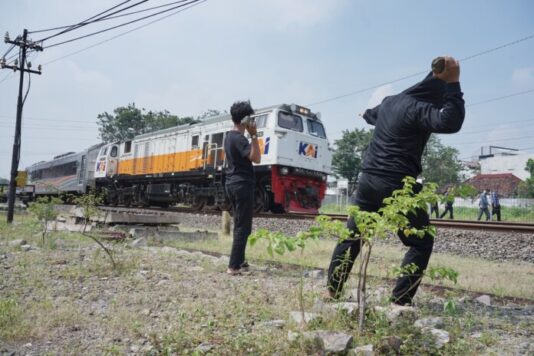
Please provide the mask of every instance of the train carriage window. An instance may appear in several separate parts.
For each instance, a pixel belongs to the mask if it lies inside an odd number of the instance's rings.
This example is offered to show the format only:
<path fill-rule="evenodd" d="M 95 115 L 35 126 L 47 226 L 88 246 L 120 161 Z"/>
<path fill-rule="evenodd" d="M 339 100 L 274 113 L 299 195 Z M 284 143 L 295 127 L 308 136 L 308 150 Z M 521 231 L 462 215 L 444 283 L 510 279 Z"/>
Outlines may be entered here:
<path fill-rule="evenodd" d="M 290 114 L 286 112 L 280 111 L 278 117 L 278 125 L 283 128 L 289 129 L 295 131 L 302 132 L 303 130 L 303 126 L 301 117 L 296 115 Z"/>
<path fill-rule="evenodd" d="M 118 147 L 117 146 L 113 146 L 111 150 L 110 155 L 112 157 L 117 157 L 118 149 Z"/>
<path fill-rule="evenodd" d="M 192 137 L 192 147 L 193 149 L 197 149 L 199 146 L 199 135 L 195 135 L 193 136 Z"/>
<path fill-rule="evenodd" d="M 124 145 L 124 153 L 130 153 L 131 151 L 131 149 L 132 141 L 126 141 Z"/>
<path fill-rule="evenodd" d="M 323 126 L 320 122 L 312 120 L 307 120 L 307 126 L 309 134 L 320 138 L 326 138 L 326 134 Z"/>

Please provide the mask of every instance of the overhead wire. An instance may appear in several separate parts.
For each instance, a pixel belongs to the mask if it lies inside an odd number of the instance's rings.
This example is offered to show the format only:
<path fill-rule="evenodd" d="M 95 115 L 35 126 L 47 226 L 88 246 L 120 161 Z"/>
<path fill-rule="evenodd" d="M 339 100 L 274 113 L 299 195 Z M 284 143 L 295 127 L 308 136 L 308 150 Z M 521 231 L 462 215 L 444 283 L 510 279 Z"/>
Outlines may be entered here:
<path fill-rule="evenodd" d="M 43 65 L 48 65 L 72 56 L 113 40 L 126 35 L 133 32 L 158 22 L 175 15 L 207 1 L 208 0 L 201 0 L 187 7 L 182 8 L 172 13 L 139 26 L 104 40 L 65 55 L 54 59 L 50 61 L 43 63 Z"/>
<path fill-rule="evenodd" d="M 126 0 L 108 9 L 85 20 L 73 25 L 66 29 L 57 33 L 41 39 L 36 42 L 43 42 L 47 40 L 58 36 L 79 28 L 85 26 L 94 22 L 94 19 L 105 14 L 106 13 L 119 7 L 127 3 L 132 0 Z M 133 6 L 136 6 L 149 0 L 143 0 Z M 30 31 L 29 33 L 43 32 L 41 31 Z M 127 9 L 128 8 L 118 10 L 119 12 Z M 107 15 L 110 16 L 118 12 L 113 13 Z"/>
<path fill-rule="evenodd" d="M 317 105 L 341 99 L 346 97 L 351 96 L 358 94 L 390 84 L 393 84 L 397 82 L 417 76 L 425 74 L 429 72 L 429 69 L 424 71 L 418 72 L 410 75 L 404 76 L 400 78 L 378 84 L 344 94 L 329 98 L 314 102 L 306 105 L 306 106 L 310 106 Z M 494 52 L 502 49 L 534 38 L 534 34 L 532 34 L 521 38 L 480 52 L 461 58 L 459 61 L 462 62 L 468 61 L 486 54 Z"/>
<path fill-rule="evenodd" d="M 505 99 L 512 97 L 518 96 L 534 92 L 534 89 L 531 89 L 523 91 L 493 98 L 473 103 L 472 104 L 466 105 L 466 107 L 470 107 L 479 105 L 487 103 Z"/>
<path fill-rule="evenodd" d="M 164 7 L 167 7 L 178 3 L 182 3 L 187 1 L 189 0 L 178 0 L 180 1 L 176 1 L 144 9 L 130 12 L 113 16 L 109 16 L 100 18 L 93 21 L 91 22 L 94 23 L 110 20 L 135 14 L 145 12 Z M 30 33 L 44 32 L 48 31 L 64 29 L 74 26 L 72 25 L 67 25 L 65 26 L 60 26 L 48 29 L 41 30 L 35 31 L 31 31 Z"/>
<path fill-rule="evenodd" d="M 5 58 L 13 49 L 15 46 L 15 44 L 12 44 L 1 57 L 1 58 Z"/>
<path fill-rule="evenodd" d="M 177 5 L 168 9 L 157 12 L 153 14 L 148 15 L 120 24 L 91 33 L 73 38 L 71 39 L 59 42 L 47 46 L 44 48 L 52 48 L 61 45 L 69 43 L 89 37 L 109 31 L 141 21 L 176 9 L 190 5 L 201 0 L 190 0 L 190 2 L 188 3 Z"/>

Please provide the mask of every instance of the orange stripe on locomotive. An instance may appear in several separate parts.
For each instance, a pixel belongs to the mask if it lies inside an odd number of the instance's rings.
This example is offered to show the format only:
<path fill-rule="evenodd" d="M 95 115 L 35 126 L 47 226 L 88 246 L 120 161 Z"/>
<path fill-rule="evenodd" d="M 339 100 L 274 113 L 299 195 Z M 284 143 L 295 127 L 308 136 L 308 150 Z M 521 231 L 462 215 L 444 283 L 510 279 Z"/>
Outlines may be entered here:
<path fill-rule="evenodd" d="M 153 155 L 147 157 L 120 159 L 118 166 L 118 174 L 125 175 L 153 174 L 168 173 L 178 173 L 203 168 L 205 164 L 209 166 L 213 166 L 215 153 L 211 151 L 206 160 L 202 158 L 202 149 L 195 149 L 189 151 L 169 153 L 170 154 Z M 225 156 L 223 150 L 217 150 L 218 162 L 224 161 Z M 260 151 L 264 153 L 264 141 L 261 137 L 259 140 Z"/>
<path fill-rule="evenodd" d="M 183 172 L 201 168 L 204 166 L 205 161 L 202 157 L 202 149 L 195 149 L 190 151 L 169 153 L 169 154 L 154 155 L 146 157 L 123 159 L 119 160 L 118 173 L 126 175 L 151 174 L 170 173 Z M 207 160 L 207 164 L 213 164 L 213 155 L 210 155 Z"/>

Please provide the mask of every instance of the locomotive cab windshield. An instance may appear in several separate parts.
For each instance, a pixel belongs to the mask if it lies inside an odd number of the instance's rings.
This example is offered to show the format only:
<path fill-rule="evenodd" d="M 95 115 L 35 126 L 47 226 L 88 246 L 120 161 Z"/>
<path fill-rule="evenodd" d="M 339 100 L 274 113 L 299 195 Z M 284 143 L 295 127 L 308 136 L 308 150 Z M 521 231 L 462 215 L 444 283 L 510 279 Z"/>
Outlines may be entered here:
<path fill-rule="evenodd" d="M 103 178 L 107 176 L 112 176 L 118 173 L 119 149 L 119 143 L 113 143 L 104 146 L 101 148 L 96 160 L 95 165 L 95 178 Z"/>

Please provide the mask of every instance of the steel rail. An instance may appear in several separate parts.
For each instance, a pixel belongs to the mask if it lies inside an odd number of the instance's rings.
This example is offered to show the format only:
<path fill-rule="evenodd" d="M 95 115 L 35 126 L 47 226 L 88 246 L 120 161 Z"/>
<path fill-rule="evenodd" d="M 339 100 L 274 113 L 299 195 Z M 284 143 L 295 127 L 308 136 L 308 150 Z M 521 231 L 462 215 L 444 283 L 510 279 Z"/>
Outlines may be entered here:
<path fill-rule="evenodd" d="M 521 233 L 534 234 L 534 224 L 530 223 L 516 222 L 476 221 L 462 220 L 430 219 L 431 224 L 438 228 L 447 229 L 477 230 L 482 231 L 490 231 L 508 233 Z M 220 211 L 214 209 L 212 210 L 197 211 L 186 207 L 159 208 L 155 207 L 133 208 L 126 207 L 101 207 L 102 209 L 120 212 L 144 213 L 161 214 L 166 212 L 173 213 L 205 214 L 208 215 L 219 215 Z M 312 220 L 321 215 L 327 216 L 334 220 L 341 220 L 343 221 L 347 219 L 347 215 L 341 214 L 320 214 L 298 213 L 277 214 L 267 213 L 255 214 L 255 218 L 280 219 L 291 219 Z"/>

